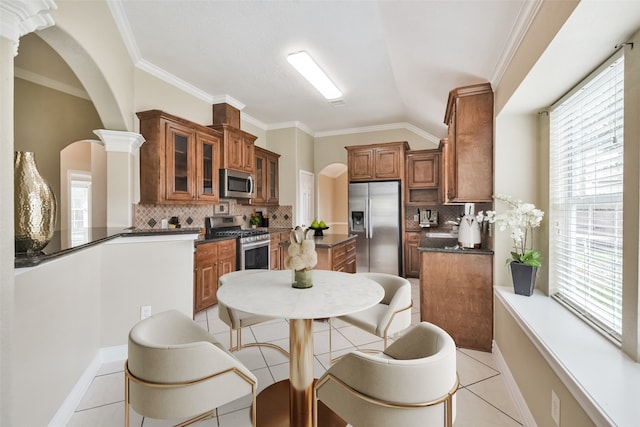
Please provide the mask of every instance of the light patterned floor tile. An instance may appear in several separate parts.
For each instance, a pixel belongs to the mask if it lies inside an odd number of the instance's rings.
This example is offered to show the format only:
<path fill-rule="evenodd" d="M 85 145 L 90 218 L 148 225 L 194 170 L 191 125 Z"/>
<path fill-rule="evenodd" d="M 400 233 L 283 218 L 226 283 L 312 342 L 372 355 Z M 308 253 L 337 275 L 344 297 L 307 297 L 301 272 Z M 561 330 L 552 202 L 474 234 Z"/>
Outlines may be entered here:
<path fill-rule="evenodd" d="M 465 387 L 476 382 L 490 378 L 499 374 L 499 372 L 480 362 L 470 357 L 459 350 L 457 352 L 457 370 L 459 375 L 461 386 Z"/>
<path fill-rule="evenodd" d="M 516 427 L 522 425 L 469 391 L 461 388 L 456 395 L 457 400 L 456 420 L 453 427 Z"/>
<path fill-rule="evenodd" d="M 120 372 L 115 372 L 117 373 L 108 374 L 95 377 L 80 403 L 79 404 L 77 409 L 81 410 L 98 407 L 104 405 L 115 403 L 124 399 L 124 374 Z"/>
<path fill-rule="evenodd" d="M 467 387 L 467 389 L 514 419 L 520 422 L 521 418 L 519 413 L 508 392 L 502 375 L 499 375 L 479 382 Z"/>

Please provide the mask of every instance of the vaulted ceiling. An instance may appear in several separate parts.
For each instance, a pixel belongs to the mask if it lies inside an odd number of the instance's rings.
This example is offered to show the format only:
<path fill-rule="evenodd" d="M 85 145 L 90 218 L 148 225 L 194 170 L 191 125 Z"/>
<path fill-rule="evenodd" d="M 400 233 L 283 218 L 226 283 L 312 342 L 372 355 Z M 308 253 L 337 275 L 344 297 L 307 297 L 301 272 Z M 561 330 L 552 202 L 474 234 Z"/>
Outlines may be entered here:
<path fill-rule="evenodd" d="M 243 115 L 251 117 L 268 129 L 296 124 L 316 135 L 337 130 L 403 123 L 416 128 L 437 140 L 446 134 L 443 120 L 448 92 L 455 87 L 483 82 L 497 83 L 538 2 L 522 0 L 480 1 L 474 0 L 440 1 L 155 1 L 120 0 L 110 4 L 133 59 L 138 65 L 205 96 L 226 97 L 243 109 Z M 327 101 L 287 63 L 287 54 L 302 50 L 308 51 L 343 92 L 339 106 Z"/>
<path fill-rule="evenodd" d="M 495 89 L 543 0 L 470 0 L 308 1 L 110 0 L 108 4 L 132 59 L 136 66 L 209 102 L 228 102 L 243 110 L 243 117 L 266 129 L 297 126 L 316 136 L 382 126 L 405 127 L 434 142 L 446 135 L 443 121 L 448 92 L 456 87 L 489 81 Z M 555 100 L 636 31 L 640 17 L 640 2 L 608 0 L 583 0 L 511 98 L 509 107 L 512 112 L 543 108 Z M 23 38 L 15 64 L 17 77 L 30 78 L 30 74 L 41 74 L 46 82 L 72 93 L 84 89 L 68 67 L 53 51 L 35 47 L 44 43 L 32 34 Z M 287 63 L 286 55 L 301 50 L 308 51 L 344 93 L 338 105 L 326 100 Z"/>

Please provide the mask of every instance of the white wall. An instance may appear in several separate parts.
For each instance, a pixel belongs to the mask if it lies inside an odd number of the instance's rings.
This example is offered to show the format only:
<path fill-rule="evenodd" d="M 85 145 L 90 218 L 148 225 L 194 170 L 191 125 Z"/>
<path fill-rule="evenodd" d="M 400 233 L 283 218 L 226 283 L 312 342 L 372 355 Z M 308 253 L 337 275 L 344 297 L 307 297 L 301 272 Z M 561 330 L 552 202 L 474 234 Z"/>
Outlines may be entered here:
<path fill-rule="evenodd" d="M 140 305 L 151 305 L 154 313 L 173 308 L 193 316 L 193 240 L 169 241 L 159 236 L 154 238 L 130 237 L 120 238 L 61 257 L 33 268 L 15 270 L 15 298 L 11 322 L 13 342 L 11 347 L 13 383 L 8 393 L 11 397 L 12 410 L 20 426 L 45 426 L 52 419 L 101 348 L 126 345 L 129 330 L 140 319 Z"/>

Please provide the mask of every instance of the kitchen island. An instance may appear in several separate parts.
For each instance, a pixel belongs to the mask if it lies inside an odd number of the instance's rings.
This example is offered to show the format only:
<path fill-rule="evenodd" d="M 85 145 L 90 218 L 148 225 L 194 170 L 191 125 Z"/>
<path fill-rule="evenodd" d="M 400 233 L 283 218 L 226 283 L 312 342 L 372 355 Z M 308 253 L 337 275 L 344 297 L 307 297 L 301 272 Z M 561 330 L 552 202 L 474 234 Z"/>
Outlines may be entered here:
<path fill-rule="evenodd" d="M 493 251 L 485 248 L 475 249 L 460 249 L 456 244 L 457 239 L 434 239 L 425 237 L 419 242 L 419 248 L 421 260 L 420 275 L 421 321 L 428 321 L 441 327 L 453 337 L 457 346 L 491 352 L 493 333 Z"/>
<path fill-rule="evenodd" d="M 355 244 L 357 236 L 352 234 L 326 234 L 323 236 L 314 236 L 315 245 L 318 261 L 315 269 L 341 271 L 351 273 L 355 273 L 356 269 L 356 248 Z M 290 241 L 287 240 L 280 243 L 283 248 L 289 247 Z M 286 256 L 286 249 L 283 249 L 283 256 Z"/>

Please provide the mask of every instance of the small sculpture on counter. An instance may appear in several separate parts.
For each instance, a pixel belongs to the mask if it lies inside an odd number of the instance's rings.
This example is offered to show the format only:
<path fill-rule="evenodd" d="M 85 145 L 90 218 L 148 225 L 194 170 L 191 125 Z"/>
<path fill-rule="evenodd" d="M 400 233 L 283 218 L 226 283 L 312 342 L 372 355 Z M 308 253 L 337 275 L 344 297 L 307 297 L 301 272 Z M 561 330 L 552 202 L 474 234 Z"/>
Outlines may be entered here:
<path fill-rule="evenodd" d="M 313 238 L 312 230 L 304 230 L 298 226 L 290 233 L 290 244 L 288 250 L 288 256 L 285 257 L 284 264 L 285 268 L 294 270 L 294 276 L 292 286 L 295 288 L 309 288 L 313 286 L 312 279 L 312 269 L 317 265 L 317 254 L 315 250 L 315 242 Z"/>

